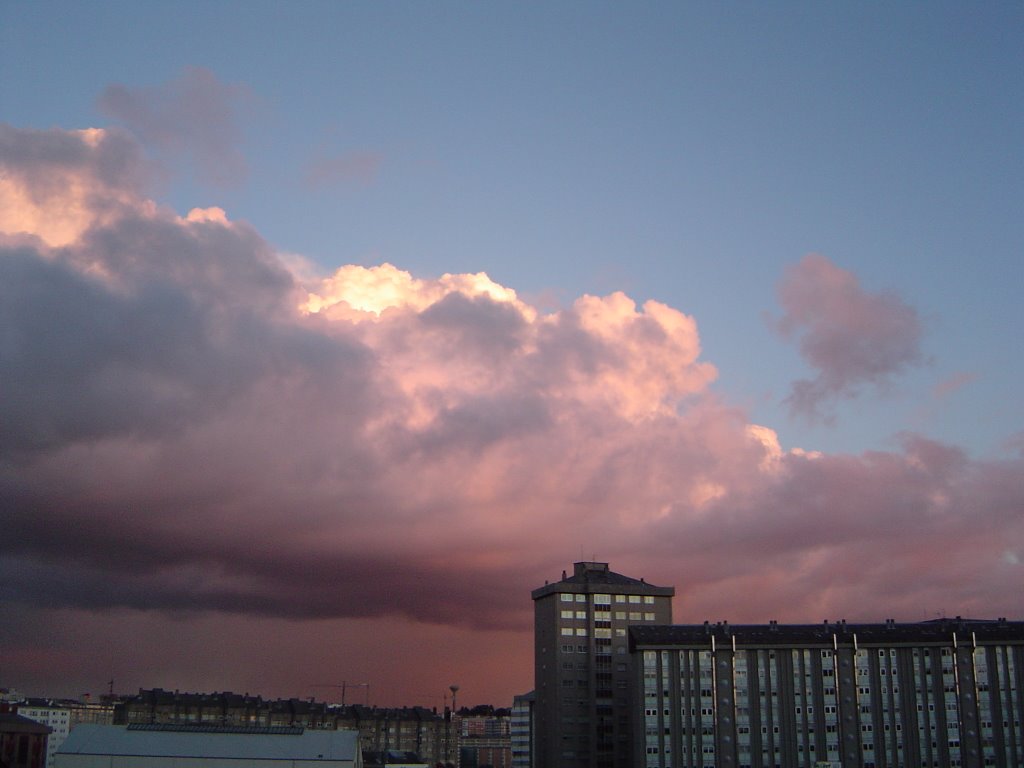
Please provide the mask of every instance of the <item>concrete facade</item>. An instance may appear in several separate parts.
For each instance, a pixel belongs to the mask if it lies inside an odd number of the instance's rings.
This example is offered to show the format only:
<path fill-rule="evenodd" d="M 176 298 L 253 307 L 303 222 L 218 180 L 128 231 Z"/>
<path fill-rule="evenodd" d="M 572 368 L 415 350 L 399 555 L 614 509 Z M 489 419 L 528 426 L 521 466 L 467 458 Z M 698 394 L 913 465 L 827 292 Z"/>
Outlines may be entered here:
<path fill-rule="evenodd" d="M 535 610 L 535 737 L 534 768 L 619 768 L 630 764 L 633 756 L 633 732 L 630 657 L 628 653 L 627 628 L 635 624 L 671 624 L 673 588 L 657 586 L 610 571 L 608 563 L 584 561 L 575 563 L 572 575 L 532 591 Z"/>
<path fill-rule="evenodd" d="M 741 625 L 715 624 L 630 628 L 631 649 L 637 660 L 634 683 L 644 699 L 637 711 L 640 732 L 634 764 L 638 768 L 803 768 L 1017 768 L 1024 765 L 1024 622 L 952 620 L 913 623 L 792 625 Z"/>
<path fill-rule="evenodd" d="M 534 707 L 535 697 L 532 691 L 525 694 L 514 696 L 510 727 L 510 739 L 512 755 L 512 768 L 531 768 L 534 750 L 534 734 L 535 728 Z"/>

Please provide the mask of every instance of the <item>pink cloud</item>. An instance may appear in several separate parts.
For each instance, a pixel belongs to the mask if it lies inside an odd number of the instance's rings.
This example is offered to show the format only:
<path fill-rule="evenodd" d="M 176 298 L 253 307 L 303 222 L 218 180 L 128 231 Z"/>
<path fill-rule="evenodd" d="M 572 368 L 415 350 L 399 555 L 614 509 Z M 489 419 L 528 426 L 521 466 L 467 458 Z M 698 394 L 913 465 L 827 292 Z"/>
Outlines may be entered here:
<path fill-rule="evenodd" d="M 703 358 L 696 321 L 675 308 L 618 294 L 580 297 L 565 308 L 546 312 L 482 273 L 420 278 L 387 263 L 312 276 L 219 208 L 182 215 L 153 204 L 99 158 L 116 145 L 130 159 L 138 147 L 82 134 L 4 130 L 0 155 L 11 198 L 46 207 L 61 199 L 47 178 L 84 189 L 74 227 L 50 243 L 43 218 L 23 217 L 0 245 L 0 424 L 0 647 L 19 649 L 5 675 L 43 685 L 48 675 L 26 650 L 33 642 L 104 681 L 115 663 L 132 686 L 219 687 L 301 696 L 295 681 L 374 676 L 384 703 L 409 703 L 458 681 L 498 704 L 530 686 L 530 589 L 558 576 L 580 553 L 611 561 L 616 570 L 679 587 L 678 621 L 917 617 L 930 610 L 991 615 L 1011 614 L 1024 560 L 1024 460 L 976 461 L 953 447 L 908 435 L 898 450 L 851 456 L 785 451 L 774 432 L 711 392 L 717 370 Z M 851 306 L 825 333 L 832 310 L 785 303 L 792 327 L 820 337 L 826 363 L 868 307 L 903 318 L 902 304 L 864 296 L 841 270 L 812 262 L 807 271 Z M 915 359 L 900 346 L 893 352 L 863 351 L 865 360 L 847 370 L 846 386 L 862 385 Z M 145 651 L 102 655 L 128 638 Z M 918 337 L 893 319 L 896 336 Z M 300 636 L 304 654 L 285 653 Z"/>
<path fill-rule="evenodd" d="M 968 372 L 957 372 L 936 384 L 932 391 L 932 397 L 936 400 L 941 400 L 948 397 L 974 381 L 978 378 L 976 374 Z"/>
<path fill-rule="evenodd" d="M 220 185 L 240 183 L 247 177 L 247 163 L 238 148 L 242 133 L 237 120 L 237 106 L 248 94 L 243 87 L 223 83 L 209 70 L 198 67 L 187 67 L 178 78 L 158 86 L 133 88 L 120 84 L 109 85 L 98 98 L 98 105 L 104 113 L 121 122 L 146 145 L 169 159 L 184 157 L 190 161 L 196 173 L 202 180 Z"/>
<path fill-rule="evenodd" d="M 794 413 L 813 419 L 821 417 L 825 408 L 836 399 L 856 397 L 865 386 L 882 387 L 895 375 L 920 361 L 921 325 L 915 310 L 892 294 L 871 294 L 863 290 L 855 275 L 835 265 L 822 255 L 811 254 L 787 269 L 777 291 L 785 314 L 774 324 L 785 337 L 798 337 L 800 351 L 806 362 L 818 372 L 816 378 L 796 381 L 787 400 Z"/>

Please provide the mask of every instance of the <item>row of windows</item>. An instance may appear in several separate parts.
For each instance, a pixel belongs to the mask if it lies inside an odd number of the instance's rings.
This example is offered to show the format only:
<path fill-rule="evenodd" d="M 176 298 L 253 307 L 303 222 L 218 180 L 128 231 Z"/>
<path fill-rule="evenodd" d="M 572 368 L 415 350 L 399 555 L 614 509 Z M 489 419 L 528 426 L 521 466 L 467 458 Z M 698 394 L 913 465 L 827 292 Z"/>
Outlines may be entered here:
<path fill-rule="evenodd" d="M 619 620 L 638 621 L 655 621 L 655 613 L 635 611 L 627 612 L 621 611 L 615 613 L 615 619 Z M 587 620 L 586 613 L 581 611 L 563 610 L 561 613 L 561 619 L 566 620 Z M 610 626 L 610 622 L 599 620 L 594 623 L 599 626 Z"/>
<path fill-rule="evenodd" d="M 651 605 L 655 604 L 655 597 L 650 595 L 614 595 L 614 603 L 646 604 Z M 560 598 L 561 602 L 587 603 L 587 594 L 564 593 L 560 593 Z M 611 605 L 613 596 L 604 594 L 593 594 L 593 601 L 595 605 Z"/>

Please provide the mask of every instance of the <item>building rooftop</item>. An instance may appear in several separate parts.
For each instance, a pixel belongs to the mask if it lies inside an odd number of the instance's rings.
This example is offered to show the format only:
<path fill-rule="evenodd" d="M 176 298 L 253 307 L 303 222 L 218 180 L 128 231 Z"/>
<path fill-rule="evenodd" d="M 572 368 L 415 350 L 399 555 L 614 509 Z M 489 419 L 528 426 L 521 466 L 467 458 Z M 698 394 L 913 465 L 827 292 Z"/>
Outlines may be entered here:
<path fill-rule="evenodd" d="M 675 593 L 674 587 L 662 587 L 649 584 L 643 579 L 636 579 L 611 571 L 608 563 L 588 561 L 574 563 L 574 572 L 570 577 L 564 570 L 561 580 L 533 590 L 531 596 L 535 600 L 550 594 L 563 592 L 578 593 L 606 592 L 610 594 L 639 594 L 672 597 Z"/>
<path fill-rule="evenodd" d="M 100 755 L 146 757 L 159 757 L 297 761 L 356 761 L 358 747 L 358 732 L 347 730 L 331 730 L 283 729 L 287 733 L 268 733 L 266 729 L 212 729 L 208 727 L 142 728 L 123 726 L 80 724 L 74 728 L 57 754 Z"/>
<path fill-rule="evenodd" d="M 846 646 L 855 642 L 866 645 L 916 644 L 950 645 L 955 632 L 959 642 L 996 643 L 1024 643 L 1024 622 L 1011 622 L 1003 618 L 992 620 L 963 619 L 959 617 L 914 623 L 898 623 L 892 620 L 881 623 L 824 622 L 820 624 L 783 624 L 731 625 L 727 622 L 691 625 L 651 626 L 634 625 L 629 628 L 630 644 L 632 648 L 673 645 L 710 647 L 712 639 L 719 645 L 735 641 L 737 645 L 756 646 L 791 646 L 797 644 L 831 646 L 835 641 Z"/>
<path fill-rule="evenodd" d="M 51 734 L 52 728 L 20 715 L 9 712 L 2 712 L 0 715 L 0 732 L 5 733 Z"/>

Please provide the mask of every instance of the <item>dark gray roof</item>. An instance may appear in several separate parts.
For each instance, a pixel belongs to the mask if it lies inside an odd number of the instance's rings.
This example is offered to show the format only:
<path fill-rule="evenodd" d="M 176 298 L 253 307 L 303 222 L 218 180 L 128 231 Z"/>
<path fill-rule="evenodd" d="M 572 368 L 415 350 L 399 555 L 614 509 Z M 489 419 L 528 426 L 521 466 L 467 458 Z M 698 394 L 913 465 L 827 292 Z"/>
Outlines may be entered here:
<path fill-rule="evenodd" d="M 263 734 L 270 735 L 302 735 L 306 729 L 301 726 L 254 726 L 204 723 L 133 723 L 126 726 L 128 731 L 153 731 L 203 733 L 227 733 L 249 735 Z"/>
<path fill-rule="evenodd" d="M 300 734 L 212 732 L 203 729 L 173 730 L 131 729 L 125 726 L 81 724 L 75 727 L 57 752 L 62 754 L 229 759 L 249 759 L 295 761 L 355 762 L 358 746 L 358 732 L 350 730 L 305 730 Z"/>
<path fill-rule="evenodd" d="M 5 712 L 0 714 L 0 732 L 9 733 L 17 733 L 48 734 L 52 732 L 52 728 L 15 713 Z"/>
<path fill-rule="evenodd" d="M 782 624 L 734 625 L 723 623 L 692 625 L 650 626 L 634 625 L 629 628 L 630 642 L 632 648 L 683 646 L 710 647 L 713 637 L 718 646 L 732 643 L 734 637 L 737 646 L 831 646 L 835 641 L 842 645 L 853 645 L 855 635 L 858 645 L 950 645 L 955 632 L 959 642 L 1024 644 L 1024 622 L 1011 622 L 1004 619 L 990 620 L 976 620 L 955 618 L 915 623 L 898 623 L 891 620 L 883 623 L 860 623 L 830 622 L 819 624 Z"/>
<path fill-rule="evenodd" d="M 611 571 L 606 563 L 585 561 L 574 563 L 574 573 L 569 577 L 564 571 L 562 580 L 533 590 L 531 596 L 535 600 L 553 593 L 584 593 L 605 592 L 611 594 L 639 594 L 672 597 L 675 593 L 674 587 L 662 587 L 649 584 L 643 579 L 636 579 Z"/>

